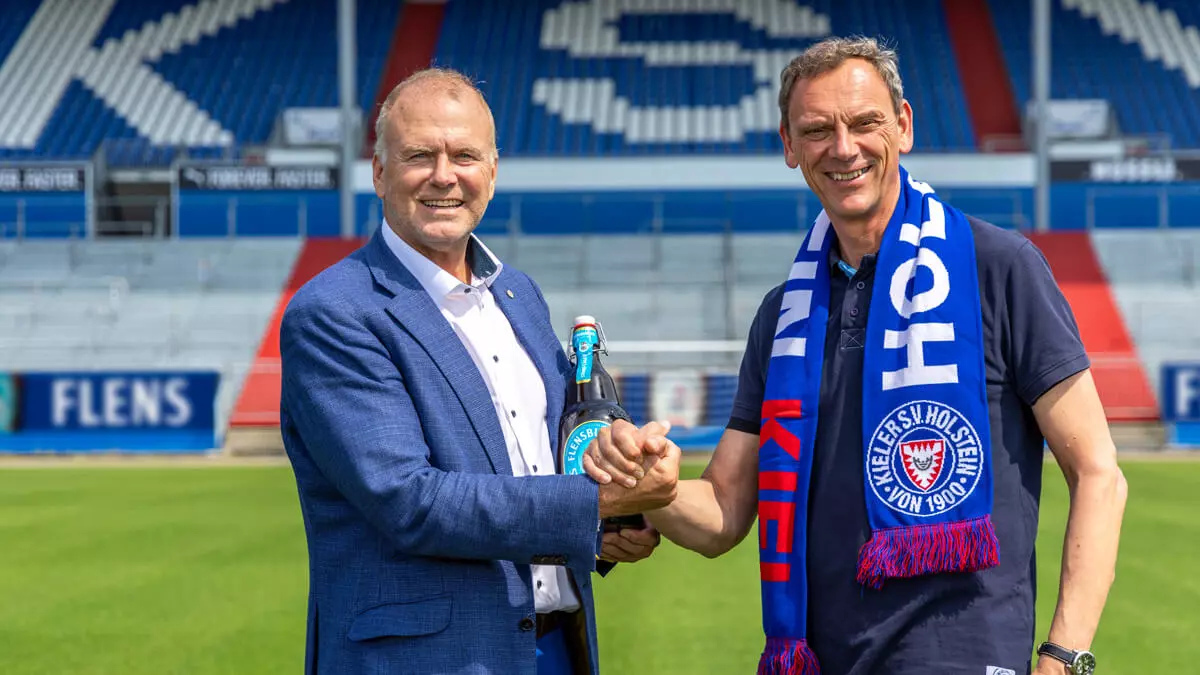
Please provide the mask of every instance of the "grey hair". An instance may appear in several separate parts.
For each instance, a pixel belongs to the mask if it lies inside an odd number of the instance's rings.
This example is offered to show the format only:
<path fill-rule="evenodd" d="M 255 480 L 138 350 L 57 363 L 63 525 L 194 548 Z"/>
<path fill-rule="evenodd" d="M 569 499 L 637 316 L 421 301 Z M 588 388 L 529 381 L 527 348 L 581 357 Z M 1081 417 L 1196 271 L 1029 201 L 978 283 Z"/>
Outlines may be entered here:
<path fill-rule="evenodd" d="M 888 88 L 895 114 L 900 115 L 903 101 L 903 87 L 898 66 L 898 56 L 895 50 L 881 45 L 876 39 L 867 37 L 832 37 L 813 44 L 788 64 L 781 72 L 780 79 L 779 105 L 782 125 L 786 132 L 789 127 L 788 111 L 791 95 L 798 81 L 812 78 L 835 69 L 850 59 L 861 59 L 871 64 L 881 77 Z"/>
<path fill-rule="evenodd" d="M 389 93 L 381 105 L 375 123 L 375 139 L 374 152 L 380 159 L 381 163 L 386 163 L 387 147 L 385 140 L 385 133 L 387 118 L 399 96 L 406 87 L 422 83 L 440 85 L 443 91 L 448 92 L 465 89 L 477 95 L 488 115 L 492 142 L 491 154 L 494 162 L 498 157 L 494 118 L 483 93 L 472 79 L 457 70 L 441 67 L 431 67 L 414 72 L 396 85 Z"/>

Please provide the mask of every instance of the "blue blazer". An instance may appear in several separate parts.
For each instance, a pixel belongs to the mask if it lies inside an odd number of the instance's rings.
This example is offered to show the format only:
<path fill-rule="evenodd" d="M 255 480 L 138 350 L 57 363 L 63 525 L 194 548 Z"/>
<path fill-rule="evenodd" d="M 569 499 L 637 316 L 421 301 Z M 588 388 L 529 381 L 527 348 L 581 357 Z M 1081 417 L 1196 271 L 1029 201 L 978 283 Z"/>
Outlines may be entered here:
<path fill-rule="evenodd" d="M 466 350 L 431 298 L 376 234 L 365 246 L 304 284 L 291 301 L 281 323 L 282 386 L 281 423 L 284 444 L 295 473 L 311 563 L 305 672 L 327 674 L 536 673 L 534 613 L 530 564 L 557 564 L 569 567 L 586 612 L 592 671 L 598 672 L 591 578 L 599 548 L 598 486 L 586 476 L 513 477 L 504 437 L 485 382 Z M 495 298 L 542 377 L 547 399 L 547 422 L 554 451 L 571 366 L 550 324 L 546 302 L 531 278 L 506 266 L 491 286 Z"/>

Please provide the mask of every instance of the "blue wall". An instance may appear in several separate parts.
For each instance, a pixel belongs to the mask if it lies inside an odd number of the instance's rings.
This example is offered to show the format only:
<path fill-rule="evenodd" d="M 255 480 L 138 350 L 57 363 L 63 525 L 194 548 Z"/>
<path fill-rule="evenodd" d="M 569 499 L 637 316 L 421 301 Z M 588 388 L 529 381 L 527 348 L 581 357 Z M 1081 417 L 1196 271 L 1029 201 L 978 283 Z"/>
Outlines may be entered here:
<path fill-rule="evenodd" d="M 628 234 L 653 232 L 657 218 L 666 234 L 733 231 L 758 232 L 802 230 L 818 215 L 821 206 L 813 193 L 805 190 L 653 191 L 497 193 L 480 227 L 480 233 L 505 232 L 512 222 L 528 234 Z M 337 191 L 219 191 L 179 190 L 176 229 L 181 237 L 229 236 L 230 232 L 230 204 L 234 204 L 234 233 L 240 236 L 295 236 L 303 230 L 308 236 L 337 236 L 341 233 Z M 1200 182 L 1164 184 L 1059 183 L 1051 189 L 1052 230 L 1082 230 L 1091 218 L 1097 228 L 1152 228 L 1164 222 L 1171 227 L 1200 227 Z M 14 237 L 19 199 L 24 202 L 27 237 L 69 237 L 73 224 L 83 236 L 87 220 L 86 201 L 81 194 L 6 194 L 0 195 L 0 237 Z M 1029 228 L 1034 216 L 1033 188 L 992 188 L 970 187 L 938 190 L 944 200 L 971 214 L 1007 228 Z M 359 193 L 355 201 L 358 234 L 373 232 L 383 209 L 374 193 Z"/>
<path fill-rule="evenodd" d="M 87 235 L 88 215 L 86 192 L 45 193 L 6 192 L 0 195 L 0 239 L 18 237 L 17 224 L 19 219 L 24 218 L 24 236 L 32 238 L 53 238 L 82 237 Z"/>
<path fill-rule="evenodd" d="M 224 237 L 232 232 L 240 236 L 295 236 L 303 230 L 308 236 L 331 237 L 341 235 L 339 193 L 332 190 L 289 191 L 229 191 L 179 190 L 177 202 L 176 232 L 182 237 Z M 359 234 L 367 232 L 370 224 L 378 222 L 381 211 L 378 198 L 373 194 L 357 194 L 355 200 L 356 218 Z"/>

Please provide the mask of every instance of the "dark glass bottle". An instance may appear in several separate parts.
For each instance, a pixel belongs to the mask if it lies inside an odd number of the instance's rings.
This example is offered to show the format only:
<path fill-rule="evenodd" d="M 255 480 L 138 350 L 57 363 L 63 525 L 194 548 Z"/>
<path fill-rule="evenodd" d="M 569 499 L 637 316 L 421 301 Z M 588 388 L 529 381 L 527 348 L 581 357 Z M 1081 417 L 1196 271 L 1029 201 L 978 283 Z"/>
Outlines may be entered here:
<path fill-rule="evenodd" d="M 558 467 L 560 473 L 571 475 L 585 473 L 582 460 L 585 452 L 602 428 L 610 426 L 617 419 L 632 421 L 626 411 L 621 407 L 614 380 L 604 367 L 599 357 L 603 349 L 596 320 L 592 316 L 583 315 L 576 318 L 572 329 L 570 355 L 575 367 L 575 379 L 568 387 L 567 404 L 561 422 Z M 623 528 L 644 528 L 644 518 L 639 514 L 605 519 L 604 526 L 605 531 L 614 531 Z"/>

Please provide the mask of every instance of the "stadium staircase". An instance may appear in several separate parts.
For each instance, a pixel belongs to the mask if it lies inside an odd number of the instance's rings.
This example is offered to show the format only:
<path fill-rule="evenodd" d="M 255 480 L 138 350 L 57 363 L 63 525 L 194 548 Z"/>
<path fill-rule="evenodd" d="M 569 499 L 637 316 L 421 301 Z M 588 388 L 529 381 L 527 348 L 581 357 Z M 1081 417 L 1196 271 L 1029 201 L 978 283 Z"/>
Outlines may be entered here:
<path fill-rule="evenodd" d="M 386 59 L 374 98 L 375 104 L 365 116 L 363 157 L 372 157 L 376 136 L 373 122 L 380 107 L 393 87 L 412 73 L 433 64 L 437 41 L 440 35 L 445 6 L 444 2 L 409 2 L 401 10 L 391 42 L 392 47 Z"/>
<path fill-rule="evenodd" d="M 1020 117 L 1013 96 L 995 28 L 986 0 L 943 0 L 942 5 L 952 45 L 962 74 L 961 81 L 964 96 L 967 102 L 975 138 L 984 146 L 992 139 L 1005 139 L 999 147 L 1009 150 L 1020 148 L 1021 130 Z M 918 124 L 925 121 L 918 117 Z"/>
<path fill-rule="evenodd" d="M 1156 398 L 1116 300 L 1088 233 L 1047 233 L 1029 235 L 1033 242 L 1044 254 L 1075 316 L 1084 345 L 1092 359 L 1092 372 L 1108 418 L 1115 422 L 1150 422 L 1159 418 Z"/>
<path fill-rule="evenodd" d="M 305 283 L 325 269 L 361 246 L 364 242 L 359 239 L 312 239 L 305 240 L 281 292 L 274 295 L 273 306 L 268 319 L 257 336 L 250 344 L 258 346 L 239 392 L 230 417 L 225 449 L 232 454 L 246 455 L 265 453 L 278 453 L 281 449 L 279 433 L 279 408 L 281 384 L 279 329 L 283 314 L 296 291 Z"/>
<path fill-rule="evenodd" d="M 1180 229 L 1168 232 L 1152 231 L 1098 231 L 1092 234 L 1092 242 L 1109 280 L 1112 291 L 1151 380 L 1153 391 L 1160 391 L 1159 372 L 1163 362 L 1193 360 L 1200 349 L 1200 325 L 1196 311 L 1200 303 L 1200 235 L 1197 231 Z"/>

